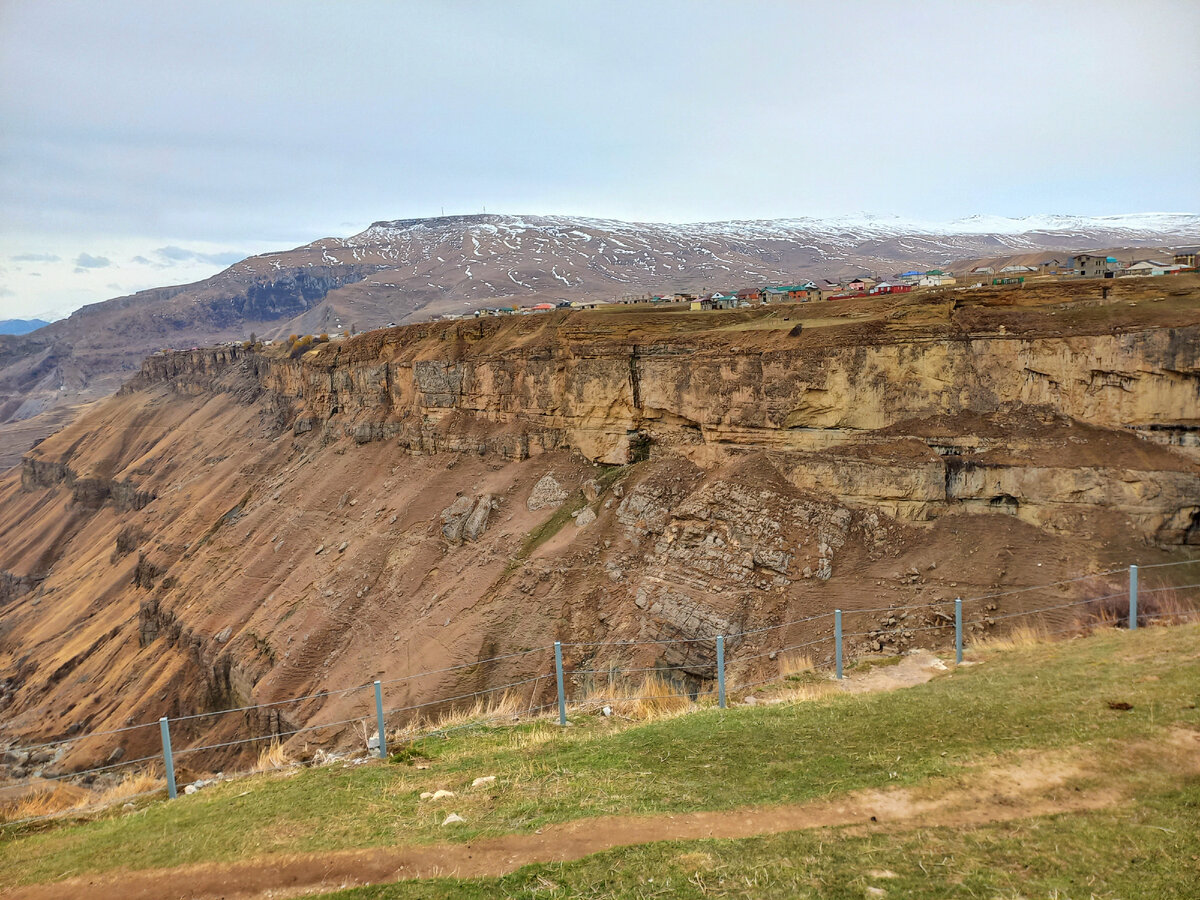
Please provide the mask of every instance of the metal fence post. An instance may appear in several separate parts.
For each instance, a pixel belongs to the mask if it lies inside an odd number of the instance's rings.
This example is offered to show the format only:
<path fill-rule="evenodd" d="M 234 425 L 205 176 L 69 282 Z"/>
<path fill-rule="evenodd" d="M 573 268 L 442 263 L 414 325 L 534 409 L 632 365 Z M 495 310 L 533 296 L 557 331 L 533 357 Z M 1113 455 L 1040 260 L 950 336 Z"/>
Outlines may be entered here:
<path fill-rule="evenodd" d="M 560 725 L 567 725 L 566 710 L 566 699 L 564 685 L 563 663 L 561 642 L 555 640 L 554 645 L 556 678 L 557 682 L 557 693 Z"/>
<path fill-rule="evenodd" d="M 842 611 L 836 608 L 834 612 L 835 620 L 835 658 L 836 676 L 839 680 L 843 678 L 843 645 L 842 622 Z"/>
<path fill-rule="evenodd" d="M 383 709 L 382 688 L 380 680 L 375 680 L 374 685 L 378 740 L 378 754 L 381 759 L 386 758 L 386 747 L 385 722 Z"/>
<path fill-rule="evenodd" d="M 164 716 L 159 720 L 163 752 L 164 764 L 166 775 L 169 799 L 177 798 L 177 789 L 175 777 L 175 773 L 169 728 L 168 718 Z"/>
<path fill-rule="evenodd" d="M 726 708 L 725 662 L 725 656 L 724 635 L 717 635 L 716 640 L 716 658 L 718 689 L 718 702 L 719 708 Z"/>
<path fill-rule="evenodd" d="M 1128 626 L 1130 630 L 1136 630 L 1138 618 L 1138 567 L 1135 565 L 1130 565 L 1129 570 L 1129 617 Z"/>
<path fill-rule="evenodd" d="M 956 663 L 961 663 L 963 659 L 963 631 L 962 602 L 961 598 L 955 598 L 955 633 Z"/>

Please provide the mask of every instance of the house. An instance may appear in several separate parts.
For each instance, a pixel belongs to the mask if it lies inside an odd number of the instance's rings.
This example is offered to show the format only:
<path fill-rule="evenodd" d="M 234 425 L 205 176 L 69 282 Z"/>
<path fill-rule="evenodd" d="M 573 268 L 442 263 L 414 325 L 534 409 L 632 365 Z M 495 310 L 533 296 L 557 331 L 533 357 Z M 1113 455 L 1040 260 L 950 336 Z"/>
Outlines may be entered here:
<path fill-rule="evenodd" d="M 880 282 L 869 289 L 869 295 L 876 295 L 902 293 L 910 292 L 914 289 L 914 285 L 910 284 L 890 284 L 886 282 Z"/>
<path fill-rule="evenodd" d="M 555 304 L 544 302 L 529 307 L 529 311 L 538 312 L 549 311 L 555 309 Z"/>
<path fill-rule="evenodd" d="M 693 311 L 709 311 L 716 308 L 714 301 L 710 298 L 700 298 L 690 301 L 689 308 Z"/>
<path fill-rule="evenodd" d="M 1173 261 L 1176 265 L 1180 265 L 1191 268 L 1195 268 L 1200 260 L 1200 247 L 1190 247 L 1177 250 L 1173 257 Z"/>
<path fill-rule="evenodd" d="M 926 273 L 914 270 L 910 270 L 899 274 L 896 279 L 902 283 L 913 284 L 917 283 Z"/>
<path fill-rule="evenodd" d="M 820 293 L 821 299 L 829 299 L 833 296 L 842 293 L 843 289 L 839 283 L 831 281 L 827 279 L 823 279 L 820 286 Z"/>
<path fill-rule="evenodd" d="M 754 303 L 760 303 L 765 302 L 765 295 L 763 290 L 758 288 L 745 288 L 736 292 L 736 296 L 739 302 Z"/>
<path fill-rule="evenodd" d="M 1133 263 L 1121 270 L 1120 274 L 1123 276 L 1160 276 L 1165 274 L 1166 264 L 1150 260 L 1141 260 Z"/>
<path fill-rule="evenodd" d="M 995 269 L 991 266 L 979 266 L 972 269 L 970 274 L 975 275 L 991 275 L 995 274 Z"/>
<path fill-rule="evenodd" d="M 1033 267 L 1023 265 L 1013 264 L 1001 268 L 1000 275 L 1022 275 L 1035 272 L 1037 270 Z"/>
<path fill-rule="evenodd" d="M 812 281 L 802 284 L 773 287 L 768 287 L 763 290 L 764 302 L 806 302 L 819 299 L 821 294 L 820 290 Z"/>
<path fill-rule="evenodd" d="M 1069 260 L 1070 266 L 1081 277 L 1112 277 L 1119 266 L 1118 261 L 1113 257 L 1104 255 L 1086 254 L 1077 254 Z"/>
<path fill-rule="evenodd" d="M 867 283 L 861 278 L 857 278 L 846 283 L 845 288 L 847 292 L 864 292 L 867 288 Z"/>
<path fill-rule="evenodd" d="M 921 286 L 933 286 L 952 285 L 956 283 L 956 279 L 952 275 L 938 271 L 927 273 L 920 278 L 917 283 Z"/>

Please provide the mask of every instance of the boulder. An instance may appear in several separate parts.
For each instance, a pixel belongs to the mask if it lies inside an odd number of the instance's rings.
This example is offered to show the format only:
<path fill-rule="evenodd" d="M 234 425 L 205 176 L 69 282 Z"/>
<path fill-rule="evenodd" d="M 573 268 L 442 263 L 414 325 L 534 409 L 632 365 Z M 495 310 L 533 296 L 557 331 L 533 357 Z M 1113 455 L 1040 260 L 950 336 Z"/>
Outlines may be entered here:
<path fill-rule="evenodd" d="M 534 485 L 526 504 L 530 511 L 535 511 L 547 508 L 556 508 L 568 498 L 569 492 L 554 478 L 552 473 L 547 473 Z"/>
<path fill-rule="evenodd" d="M 462 531 L 463 539 L 473 541 L 477 540 L 487 527 L 489 517 L 492 507 L 492 496 L 486 494 L 481 496 L 465 520 Z"/>

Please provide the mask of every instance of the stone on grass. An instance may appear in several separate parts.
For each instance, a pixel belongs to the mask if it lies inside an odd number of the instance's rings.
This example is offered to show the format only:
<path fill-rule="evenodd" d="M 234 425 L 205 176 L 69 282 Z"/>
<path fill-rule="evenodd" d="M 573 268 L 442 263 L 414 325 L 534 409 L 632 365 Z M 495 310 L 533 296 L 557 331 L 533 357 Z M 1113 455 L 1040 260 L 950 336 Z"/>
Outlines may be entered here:
<path fill-rule="evenodd" d="M 465 823 L 465 819 L 455 813 L 450 813 L 444 820 L 441 825 L 444 827 L 452 824 Z"/>
<path fill-rule="evenodd" d="M 496 781 L 496 776 L 492 775 L 487 776 L 481 776 L 474 779 L 471 786 L 474 788 L 493 783 Z"/>

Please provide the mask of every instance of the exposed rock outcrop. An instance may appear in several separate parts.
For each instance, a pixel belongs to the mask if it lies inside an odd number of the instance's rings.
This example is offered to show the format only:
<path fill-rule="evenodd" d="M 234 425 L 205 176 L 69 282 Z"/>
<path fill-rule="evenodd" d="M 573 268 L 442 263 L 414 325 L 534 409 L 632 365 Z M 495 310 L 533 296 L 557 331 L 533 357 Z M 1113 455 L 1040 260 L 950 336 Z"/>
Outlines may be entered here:
<path fill-rule="evenodd" d="M 548 646 L 565 645 L 574 691 L 597 685 L 606 671 L 670 669 L 682 688 L 704 691 L 715 670 L 715 636 L 726 635 L 727 665 L 751 681 L 783 646 L 826 647 L 812 614 L 843 608 L 856 651 L 933 645 L 946 639 L 945 604 L 954 598 L 1102 572 L 1055 590 L 1054 599 L 1116 596 L 1119 565 L 1184 558 L 1200 543 L 1200 463 L 1184 436 L 1197 422 L 1200 310 L 1193 293 L 1144 311 L 1125 302 L 1103 308 L 1030 291 L 970 294 L 952 302 L 905 299 L 822 306 L 810 314 L 822 323 L 791 334 L 805 307 L 710 314 L 608 311 L 412 326 L 322 345 L 297 359 L 235 347 L 153 356 L 127 388 L 28 452 L 21 468 L 0 479 L 0 623 L 6 728 L 14 735 L 58 736 L 80 721 L 90 730 L 306 696 L 301 703 L 184 721 L 182 740 L 224 743 L 252 726 L 279 733 L 319 721 L 352 721 L 364 715 L 363 694 L 339 689 L 395 677 L 388 704 L 439 712 L 422 704 L 520 681 L 523 705 L 547 702 Z M 151 727 L 122 739 L 129 759 L 157 752 Z M 101 760 L 113 748 L 79 745 L 59 761 L 63 768 Z M 980 609 L 971 627 L 986 628 L 1024 601 L 1005 597 L 1000 610 Z M 304 734 L 312 747 L 350 740 L 343 730 Z"/>

